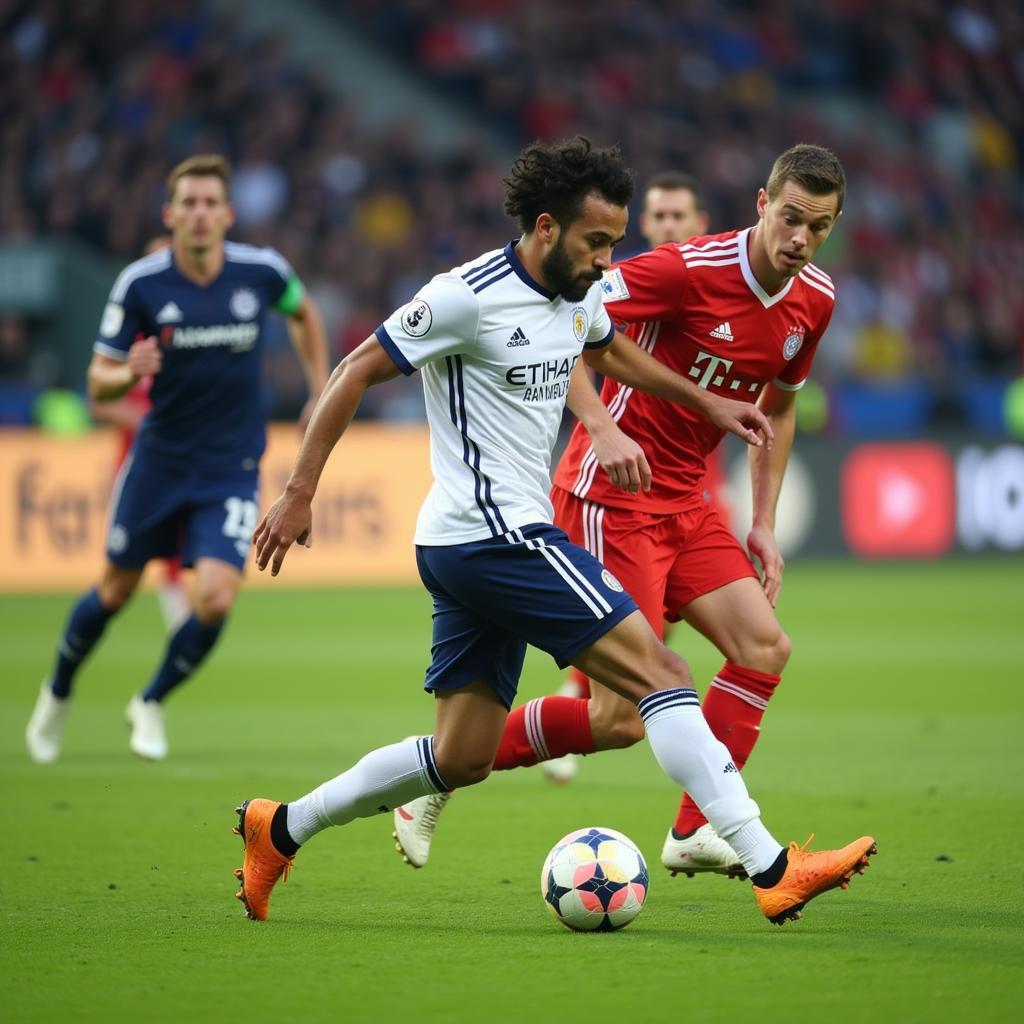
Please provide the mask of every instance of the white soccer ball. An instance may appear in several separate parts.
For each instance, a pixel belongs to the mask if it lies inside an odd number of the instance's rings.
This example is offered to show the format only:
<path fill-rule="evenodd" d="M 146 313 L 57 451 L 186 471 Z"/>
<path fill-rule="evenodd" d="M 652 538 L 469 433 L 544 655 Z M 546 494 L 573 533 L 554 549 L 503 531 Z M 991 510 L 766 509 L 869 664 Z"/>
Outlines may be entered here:
<path fill-rule="evenodd" d="M 571 929 L 581 931 L 611 931 L 624 927 L 639 914 L 645 902 L 649 883 L 648 869 L 640 851 L 630 839 L 618 831 L 608 828 L 591 827 L 574 831 L 555 844 L 544 863 L 541 876 L 541 892 L 547 907 L 560 922 Z"/>

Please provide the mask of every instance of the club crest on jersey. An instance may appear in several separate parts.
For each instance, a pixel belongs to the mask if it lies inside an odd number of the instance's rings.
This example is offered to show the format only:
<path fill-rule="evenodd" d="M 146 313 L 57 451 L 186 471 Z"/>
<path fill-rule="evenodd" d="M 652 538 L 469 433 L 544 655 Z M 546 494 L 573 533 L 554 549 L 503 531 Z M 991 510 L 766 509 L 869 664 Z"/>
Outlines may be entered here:
<path fill-rule="evenodd" d="M 577 341 L 583 342 L 586 338 L 589 326 L 589 320 L 585 308 L 578 306 L 573 309 L 572 317 L 573 331 Z"/>
<path fill-rule="evenodd" d="M 789 332 L 785 340 L 783 347 L 783 355 L 786 360 L 792 359 L 800 349 L 804 340 L 804 328 L 798 326 L 789 328 Z"/>
<path fill-rule="evenodd" d="M 618 593 L 623 591 L 623 586 L 613 574 L 608 569 L 603 569 L 601 574 L 604 584 L 611 590 Z"/>
<path fill-rule="evenodd" d="M 629 298 L 630 294 L 620 269 L 616 268 L 604 274 L 600 283 L 603 302 L 613 302 Z"/>
<path fill-rule="evenodd" d="M 253 291 L 247 288 L 241 288 L 234 291 L 231 298 L 229 306 L 232 315 L 239 320 L 253 320 L 260 310 L 259 300 Z"/>
<path fill-rule="evenodd" d="M 429 331 L 432 324 L 432 313 L 428 304 L 421 299 L 415 299 L 406 306 L 401 315 L 401 323 L 406 333 L 412 337 L 422 337 Z"/>

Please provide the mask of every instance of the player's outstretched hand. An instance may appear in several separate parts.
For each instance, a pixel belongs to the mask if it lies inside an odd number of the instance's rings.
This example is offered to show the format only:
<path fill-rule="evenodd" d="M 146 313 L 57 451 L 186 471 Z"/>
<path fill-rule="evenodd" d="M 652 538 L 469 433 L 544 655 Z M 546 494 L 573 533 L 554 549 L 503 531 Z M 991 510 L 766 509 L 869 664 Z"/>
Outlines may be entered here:
<path fill-rule="evenodd" d="M 784 564 L 774 532 L 766 527 L 754 525 L 747 537 L 748 552 L 760 561 L 762 569 L 762 586 L 766 596 L 773 608 L 776 606 L 782 583 Z"/>
<path fill-rule="evenodd" d="M 163 355 L 155 335 L 133 342 L 128 351 L 126 363 L 135 377 L 139 379 L 159 373 L 162 367 Z"/>
<path fill-rule="evenodd" d="M 253 534 L 257 566 L 261 572 L 270 564 L 272 576 L 277 576 L 288 550 L 295 542 L 310 548 L 312 541 L 311 530 L 312 522 L 311 503 L 306 499 L 286 492 L 277 499 L 265 515 Z"/>
<path fill-rule="evenodd" d="M 734 434 L 750 445 L 771 449 L 774 438 L 773 430 L 765 414 L 754 404 L 710 394 L 711 403 L 706 411 L 708 418 L 720 428 Z"/>
<path fill-rule="evenodd" d="M 641 489 L 645 492 L 650 492 L 652 473 L 643 448 L 616 425 L 612 423 L 603 429 L 591 432 L 591 443 L 599 464 L 608 475 L 613 484 L 632 493 L 636 493 Z"/>

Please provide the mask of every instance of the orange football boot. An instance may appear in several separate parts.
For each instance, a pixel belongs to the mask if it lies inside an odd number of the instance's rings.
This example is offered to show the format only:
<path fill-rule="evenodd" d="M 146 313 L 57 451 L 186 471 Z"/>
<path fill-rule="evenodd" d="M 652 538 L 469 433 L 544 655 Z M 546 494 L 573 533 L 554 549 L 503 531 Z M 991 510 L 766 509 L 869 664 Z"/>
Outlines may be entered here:
<path fill-rule="evenodd" d="M 789 847 L 787 868 L 779 882 L 770 888 L 752 887 L 763 914 L 774 924 L 781 925 L 786 921 L 799 919 L 804 905 L 818 895 L 836 887 L 846 889 L 854 873 L 862 874 L 869 863 L 868 857 L 878 852 L 873 838 L 869 836 L 862 837 L 839 850 L 807 851 L 812 835 L 802 847 L 793 842 Z"/>
<path fill-rule="evenodd" d="M 243 837 L 244 851 L 243 867 L 233 873 L 242 885 L 235 895 L 244 905 L 247 919 L 264 921 L 268 918 L 270 892 L 281 877 L 287 880 L 294 858 L 281 854 L 272 843 L 270 833 L 271 822 L 280 802 L 259 798 L 246 801 L 235 809 L 239 816 L 239 825 L 231 831 Z"/>

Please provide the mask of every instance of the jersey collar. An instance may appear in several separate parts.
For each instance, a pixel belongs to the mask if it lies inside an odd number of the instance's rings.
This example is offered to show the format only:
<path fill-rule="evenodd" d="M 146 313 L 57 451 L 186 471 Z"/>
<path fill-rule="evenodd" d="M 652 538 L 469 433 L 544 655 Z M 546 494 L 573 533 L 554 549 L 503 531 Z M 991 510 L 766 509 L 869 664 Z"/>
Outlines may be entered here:
<path fill-rule="evenodd" d="M 524 268 L 515 251 L 517 240 L 513 240 L 507 244 L 504 251 L 510 265 L 517 276 L 529 287 L 543 296 L 550 301 L 558 297 L 558 293 L 549 290 L 534 279 Z"/>
<path fill-rule="evenodd" d="M 782 289 L 773 295 L 769 295 L 763 288 L 757 280 L 750 265 L 748 249 L 748 241 L 752 228 L 748 227 L 739 232 L 739 255 L 742 274 L 749 288 L 760 301 L 765 308 L 769 308 L 784 298 L 794 283 L 795 277 L 791 277 Z"/>

